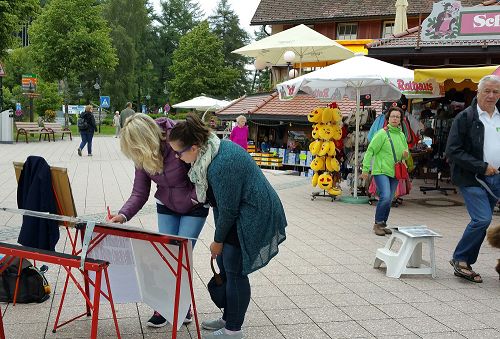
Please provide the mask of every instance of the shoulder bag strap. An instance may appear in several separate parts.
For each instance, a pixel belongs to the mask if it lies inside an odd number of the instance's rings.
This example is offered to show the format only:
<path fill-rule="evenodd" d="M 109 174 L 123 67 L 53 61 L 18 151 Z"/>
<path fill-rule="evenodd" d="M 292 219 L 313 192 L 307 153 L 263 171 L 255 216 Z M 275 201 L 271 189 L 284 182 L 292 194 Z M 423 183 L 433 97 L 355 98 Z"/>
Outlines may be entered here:
<path fill-rule="evenodd" d="M 396 155 L 395 150 L 392 139 L 391 140 L 390 131 L 389 133 L 388 129 L 385 129 L 386 132 L 391 145 L 393 155 L 395 163 L 399 162 L 397 160 L 397 159 Z"/>

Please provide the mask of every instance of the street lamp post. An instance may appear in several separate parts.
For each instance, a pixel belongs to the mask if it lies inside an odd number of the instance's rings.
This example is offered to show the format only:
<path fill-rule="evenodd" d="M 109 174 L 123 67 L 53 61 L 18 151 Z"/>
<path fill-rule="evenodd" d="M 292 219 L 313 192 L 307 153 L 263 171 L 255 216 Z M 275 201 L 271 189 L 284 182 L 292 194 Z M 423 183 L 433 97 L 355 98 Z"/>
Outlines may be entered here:
<path fill-rule="evenodd" d="M 287 64 L 287 75 L 288 79 L 290 78 L 289 76 L 291 65 L 295 58 L 295 54 L 294 52 L 289 50 L 290 51 L 286 51 L 283 56 L 284 59 Z"/>
<path fill-rule="evenodd" d="M 166 83 L 165 83 L 164 87 L 163 92 L 165 95 L 165 99 L 166 103 L 163 108 L 164 108 L 164 115 L 168 115 L 167 108 L 170 109 L 169 100 L 168 96 L 169 92 Z"/>
<path fill-rule="evenodd" d="M 67 100 L 68 84 L 67 78 L 63 78 L 65 79 L 60 80 L 58 86 L 59 86 L 58 93 L 63 97 L 64 109 L 64 126 L 65 128 L 69 126 L 69 109 Z"/>
<path fill-rule="evenodd" d="M 98 118 L 99 122 L 98 129 L 99 133 L 101 133 L 101 101 L 100 103 L 101 92 L 100 77 L 98 76 L 94 85 L 94 87 L 97 91 L 98 89 L 99 101 L 99 105 Z"/>
<path fill-rule="evenodd" d="M 81 84 L 80 82 L 79 89 L 79 90 L 77 94 L 79 98 L 79 105 L 81 105 L 81 98 L 82 98 L 84 93 L 83 93 Z"/>
<path fill-rule="evenodd" d="M 146 113 L 148 113 L 149 112 L 150 102 L 151 97 L 150 94 L 147 94 L 145 98 L 146 100 Z"/>
<path fill-rule="evenodd" d="M 34 121 L 33 102 L 34 86 L 31 80 L 29 83 L 28 95 L 29 99 L 29 106 L 30 122 L 32 122 Z"/>

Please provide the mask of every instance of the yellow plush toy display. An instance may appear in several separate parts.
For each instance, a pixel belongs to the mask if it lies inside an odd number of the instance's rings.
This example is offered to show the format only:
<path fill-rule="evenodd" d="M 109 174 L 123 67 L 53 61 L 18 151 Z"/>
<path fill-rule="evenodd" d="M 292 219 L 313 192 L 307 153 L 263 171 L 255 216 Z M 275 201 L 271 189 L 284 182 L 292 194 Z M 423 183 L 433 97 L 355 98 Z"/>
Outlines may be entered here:
<path fill-rule="evenodd" d="M 321 122 L 322 118 L 323 110 L 323 108 L 316 108 L 308 114 L 308 121 L 311 122 L 316 123 Z"/>
<path fill-rule="evenodd" d="M 318 139 L 320 138 L 319 133 L 320 126 L 317 125 L 319 124 L 314 124 L 312 130 L 312 135 L 313 139 Z"/>
<path fill-rule="evenodd" d="M 324 108 L 323 110 L 322 117 L 321 121 L 326 124 L 332 121 L 333 121 L 333 117 L 334 113 L 333 114 L 333 109 L 328 108 Z"/>
<path fill-rule="evenodd" d="M 308 121 L 313 122 L 312 131 L 312 136 L 315 140 L 309 144 L 310 153 L 315 156 L 310 165 L 311 169 L 315 172 L 312 178 L 312 186 L 322 189 L 331 196 L 338 196 L 342 192 L 338 186 L 340 175 L 334 173 L 341 171 L 339 162 L 335 157 L 337 153 L 334 140 L 339 140 L 342 136 L 342 115 L 336 104 L 334 103 L 328 107 L 322 108 L 317 108 L 311 111 L 308 115 Z"/>
<path fill-rule="evenodd" d="M 333 121 L 337 124 L 341 122 L 342 120 L 342 116 L 341 111 L 337 108 L 333 108 L 332 111 L 332 121 Z"/>
<path fill-rule="evenodd" d="M 333 141 L 329 141 L 329 146 L 327 155 L 330 157 L 334 157 L 336 154 L 336 146 L 334 142 Z"/>
<path fill-rule="evenodd" d="M 315 157 L 311 163 L 310 167 L 316 172 L 325 170 L 325 162 L 323 158 L 321 157 Z"/>
<path fill-rule="evenodd" d="M 331 140 L 334 136 L 334 126 L 327 124 L 328 125 L 323 125 L 319 130 L 319 135 L 323 140 L 327 141 Z"/>
<path fill-rule="evenodd" d="M 315 173 L 314 174 L 312 180 L 312 186 L 315 187 L 317 186 L 319 174 L 317 172 Z"/>
<path fill-rule="evenodd" d="M 312 155 L 318 155 L 322 147 L 322 142 L 319 140 L 314 140 L 316 141 L 311 142 L 309 146 L 309 149 Z"/>
<path fill-rule="evenodd" d="M 332 176 L 327 172 L 322 173 L 324 174 L 319 175 L 318 180 L 318 187 L 325 190 L 329 190 L 332 186 L 333 185 L 333 181 Z"/>
<path fill-rule="evenodd" d="M 320 156 L 324 156 L 328 153 L 329 149 L 330 143 L 329 141 L 326 141 L 321 144 L 321 147 L 318 153 L 316 153 Z"/>

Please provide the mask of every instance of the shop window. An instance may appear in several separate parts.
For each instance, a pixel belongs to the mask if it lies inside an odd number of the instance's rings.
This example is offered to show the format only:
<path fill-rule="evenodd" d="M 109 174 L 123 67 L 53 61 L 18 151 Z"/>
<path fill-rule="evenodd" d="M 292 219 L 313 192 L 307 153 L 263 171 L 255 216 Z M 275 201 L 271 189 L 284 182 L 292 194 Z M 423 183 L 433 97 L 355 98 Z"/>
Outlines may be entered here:
<path fill-rule="evenodd" d="M 339 23 L 337 26 L 337 40 L 352 40 L 357 39 L 357 23 Z"/>
<path fill-rule="evenodd" d="M 395 22 L 393 21 L 384 21 L 383 24 L 382 37 L 384 38 L 388 38 L 392 36 L 394 32 L 394 28 Z"/>

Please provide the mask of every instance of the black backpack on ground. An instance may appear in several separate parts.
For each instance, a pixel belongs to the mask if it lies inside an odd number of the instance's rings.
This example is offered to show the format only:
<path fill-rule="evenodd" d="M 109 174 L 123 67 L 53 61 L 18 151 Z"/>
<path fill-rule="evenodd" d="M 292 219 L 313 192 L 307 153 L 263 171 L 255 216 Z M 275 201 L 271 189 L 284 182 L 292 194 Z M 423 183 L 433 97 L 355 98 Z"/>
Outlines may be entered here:
<path fill-rule="evenodd" d="M 31 264 L 27 259 L 23 259 L 16 300 L 16 303 L 40 303 L 50 298 L 50 286 L 42 272 Z M 4 270 L 0 276 L 0 302 L 13 302 L 14 295 L 19 264 L 19 259 L 15 258 L 11 264 Z"/>

